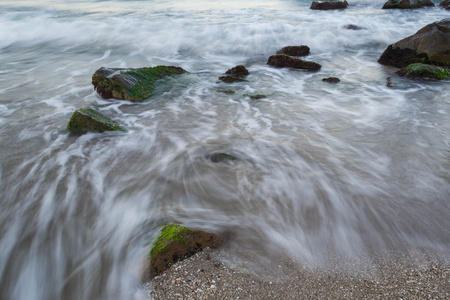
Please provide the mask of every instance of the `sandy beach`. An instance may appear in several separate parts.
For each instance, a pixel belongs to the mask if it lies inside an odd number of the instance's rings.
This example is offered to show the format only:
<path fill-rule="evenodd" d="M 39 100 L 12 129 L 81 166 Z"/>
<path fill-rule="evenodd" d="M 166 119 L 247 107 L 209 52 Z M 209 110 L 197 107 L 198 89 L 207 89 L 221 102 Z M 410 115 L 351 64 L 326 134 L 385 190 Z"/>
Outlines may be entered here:
<path fill-rule="evenodd" d="M 164 273 L 146 284 L 148 299 L 450 299 L 450 275 L 448 262 L 444 261 L 421 254 L 385 253 L 381 256 L 376 255 L 370 256 L 370 262 L 360 269 L 335 268 L 329 269 L 313 269 L 303 268 L 293 264 L 279 265 L 273 273 L 285 275 L 271 278 L 263 274 L 254 274 L 247 272 L 243 266 L 237 266 L 231 267 L 223 262 L 220 251 L 205 249 L 204 251 L 174 265 Z"/>

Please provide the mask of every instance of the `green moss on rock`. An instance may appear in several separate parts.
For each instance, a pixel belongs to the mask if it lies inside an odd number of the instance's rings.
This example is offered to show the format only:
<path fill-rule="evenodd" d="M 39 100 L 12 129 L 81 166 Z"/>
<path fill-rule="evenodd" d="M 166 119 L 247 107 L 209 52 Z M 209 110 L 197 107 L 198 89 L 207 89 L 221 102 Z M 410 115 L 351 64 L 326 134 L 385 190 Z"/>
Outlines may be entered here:
<path fill-rule="evenodd" d="M 268 95 L 260 94 L 244 94 L 244 96 L 248 96 L 249 97 L 253 100 L 256 100 L 264 98 L 268 97 L 266 96 Z"/>
<path fill-rule="evenodd" d="M 186 244 L 186 235 L 192 232 L 189 228 L 178 225 L 174 225 L 170 224 L 163 227 L 160 231 L 160 235 L 156 239 L 148 257 L 152 258 L 159 253 L 164 253 L 168 244 L 172 242 L 180 242 Z"/>
<path fill-rule="evenodd" d="M 248 81 L 240 77 L 234 76 L 222 76 L 218 78 L 220 79 L 218 80 L 220 80 L 227 83 L 239 82 L 243 82 Z"/>
<path fill-rule="evenodd" d="M 100 96 L 104 98 L 113 98 L 134 101 L 141 101 L 151 96 L 158 81 L 164 78 L 180 74 L 187 73 L 185 70 L 179 67 L 169 66 L 157 66 L 155 67 L 149 67 L 134 69 L 106 68 L 103 67 L 95 72 L 92 78 L 92 83 Z"/>
<path fill-rule="evenodd" d="M 416 78 L 422 77 L 423 78 L 428 78 L 441 80 L 446 79 L 450 79 L 450 73 L 448 69 L 443 67 L 436 66 L 425 64 L 419 63 L 415 63 L 407 66 L 407 67 L 401 69 L 396 73 L 402 76 Z"/>
<path fill-rule="evenodd" d="M 80 108 L 73 113 L 69 122 L 67 126 L 67 130 L 72 133 L 80 134 L 88 132 L 93 132 L 116 131 L 125 131 L 116 123 L 92 108 Z"/>

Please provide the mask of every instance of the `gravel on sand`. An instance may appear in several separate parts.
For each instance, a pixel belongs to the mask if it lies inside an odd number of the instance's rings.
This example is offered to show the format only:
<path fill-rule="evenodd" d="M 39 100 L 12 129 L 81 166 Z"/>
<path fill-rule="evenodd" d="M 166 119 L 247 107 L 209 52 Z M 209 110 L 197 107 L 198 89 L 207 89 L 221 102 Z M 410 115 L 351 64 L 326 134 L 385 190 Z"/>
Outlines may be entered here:
<path fill-rule="evenodd" d="M 222 260 L 220 250 L 205 249 L 205 250 L 183 261 L 176 263 L 167 271 L 146 284 L 147 299 L 450 299 L 450 270 L 448 261 L 428 257 L 422 254 L 416 255 L 397 253 L 389 255 L 374 255 L 370 257 L 370 262 L 364 270 L 349 270 L 345 268 L 332 268 L 332 270 L 313 270 L 301 267 L 297 264 L 291 264 L 289 270 L 285 272 L 285 266 L 276 266 L 286 274 L 282 279 L 268 279 L 257 274 L 250 274 L 240 265 L 232 267 L 226 265 Z"/>

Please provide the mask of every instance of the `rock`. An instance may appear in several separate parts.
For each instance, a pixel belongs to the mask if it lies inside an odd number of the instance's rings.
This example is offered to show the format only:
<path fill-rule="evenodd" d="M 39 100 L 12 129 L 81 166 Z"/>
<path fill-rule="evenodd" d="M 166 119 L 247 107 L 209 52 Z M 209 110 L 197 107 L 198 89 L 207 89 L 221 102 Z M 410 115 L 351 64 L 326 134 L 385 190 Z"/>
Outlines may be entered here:
<path fill-rule="evenodd" d="M 443 67 L 436 66 L 417 63 L 419 64 L 412 64 L 397 71 L 397 74 L 401 76 L 413 78 L 428 78 L 441 80 L 444 79 L 450 79 L 450 73 L 448 69 Z"/>
<path fill-rule="evenodd" d="M 346 1 L 327 1 L 321 2 L 323 1 L 319 1 L 317 2 L 312 2 L 310 8 L 310 9 L 315 10 L 328 10 L 339 9 L 343 9 L 347 8 L 348 4 L 348 2 Z"/>
<path fill-rule="evenodd" d="M 104 98 L 113 98 L 134 101 L 141 101 L 151 96 L 158 80 L 170 76 L 186 73 L 186 71 L 180 67 L 168 66 L 157 66 L 155 67 L 148 67 L 135 69 L 113 68 L 101 68 L 94 73 L 92 79 L 92 83 L 97 91 L 98 94 Z"/>
<path fill-rule="evenodd" d="M 268 95 L 260 94 L 244 94 L 244 96 L 247 96 L 253 100 L 257 100 L 260 99 L 268 97 L 266 96 Z"/>
<path fill-rule="evenodd" d="M 158 236 L 150 253 L 150 265 L 144 276 L 144 279 L 151 279 L 160 274 L 171 265 L 188 257 L 193 255 L 198 252 L 202 251 L 204 247 L 216 248 L 222 246 L 222 240 L 217 234 L 191 229 L 177 225 L 167 225 L 162 228 L 159 236 Z"/>
<path fill-rule="evenodd" d="M 118 131 L 123 131 L 123 129 L 116 123 L 93 109 L 89 108 L 88 109 L 80 108 L 73 113 L 71 118 L 67 126 L 67 130 L 72 133 L 79 134 L 90 132 Z"/>
<path fill-rule="evenodd" d="M 231 89 L 218 89 L 217 91 L 222 93 L 229 94 L 235 94 L 235 91 Z"/>
<path fill-rule="evenodd" d="M 239 65 L 226 71 L 226 75 L 227 74 L 238 76 L 245 76 L 249 74 L 249 71 L 243 65 Z"/>
<path fill-rule="evenodd" d="M 439 5 L 439 7 L 444 8 L 442 9 L 450 10 L 450 0 L 446 0 L 442 2 Z"/>
<path fill-rule="evenodd" d="M 288 67 L 300 69 L 315 70 L 319 70 L 321 67 L 321 65 L 317 63 L 308 61 L 304 61 L 284 54 L 275 54 L 277 55 L 270 56 L 268 60 L 267 64 L 276 67 Z"/>
<path fill-rule="evenodd" d="M 216 152 L 218 153 L 213 153 L 207 156 L 207 157 L 210 161 L 214 163 L 225 162 L 234 161 L 238 160 L 238 158 L 229 154 L 221 152 Z"/>
<path fill-rule="evenodd" d="M 300 45 L 302 46 L 289 46 L 285 47 L 275 53 L 280 54 L 285 54 L 291 56 L 305 56 L 309 55 L 310 51 L 310 49 L 309 47 L 305 45 Z"/>
<path fill-rule="evenodd" d="M 348 24 L 346 25 L 342 28 L 349 30 L 363 30 L 367 28 L 362 27 L 352 24 Z"/>
<path fill-rule="evenodd" d="M 412 9 L 424 7 L 429 6 L 435 6 L 434 3 L 430 0 L 404 0 L 398 1 L 394 0 L 390 0 L 383 5 L 382 9 Z"/>
<path fill-rule="evenodd" d="M 331 83 L 336 83 L 340 82 L 340 79 L 336 77 L 329 77 L 327 78 L 323 78 L 322 81 L 325 81 Z"/>
<path fill-rule="evenodd" d="M 220 79 L 218 80 L 220 80 L 227 83 L 239 82 L 248 81 L 240 77 L 234 76 L 222 76 L 218 78 Z"/>
<path fill-rule="evenodd" d="M 401 68 L 409 65 L 413 63 L 421 63 L 437 65 L 450 66 L 450 18 L 448 18 L 428 25 L 421 29 L 416 33 L 389 46 L 388 47 L 381 56 L 378 61 L 381 64 L 386 65 L 390 65 Z"/>

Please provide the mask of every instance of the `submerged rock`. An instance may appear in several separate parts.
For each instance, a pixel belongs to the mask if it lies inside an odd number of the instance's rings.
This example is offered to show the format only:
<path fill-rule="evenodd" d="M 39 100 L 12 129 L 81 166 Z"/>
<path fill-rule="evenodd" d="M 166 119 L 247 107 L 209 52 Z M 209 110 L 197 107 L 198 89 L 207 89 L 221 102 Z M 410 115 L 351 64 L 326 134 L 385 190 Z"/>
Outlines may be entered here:
<path fill-rule="evenodd" d="M 401 68 L 409 65 L 413 63 L 423 63 L 428 64 L 450 66 L 450 18 L 448 18 L 428 25 L 421 29 L 416 33 L 389 46 L 388 47 L 381 56 L 378 61 L 381 64 L 386 65 L 390 65 Z"/>
<path fill-rule="evenodd" d="M 239 82 L 248 81 L 240 77 L 234 76 L 222 76 L 218 78 L 220 79 L 218 80 L 220 80 L 227 83 Z"/>
<path fill-rule="evenodd" d="M 348 2 L 346 1 L 319 1 L 317 2 L 312 2 L 310 8 L 310 9 L 315 10 L 326 10 L 343 9 L 347 8 L 348 4 Z"/>
<path fill-rule="evenodd" d="M 340 79 L 336 77 L 329 77 L 327 78 L 323 78 L 322 81 L 325 81 L 331 83 L 336 83 L 340 82 Z"/>
<path fill-rule="evenodd" d="M 305 45 L 300 45 L 302 46 L 289 46 L 285 47 L 275 53 L 279 54 L 283 54 L 291 56 L 305 56 L 309 55 L 310 51 L 310 49 L 309 47 Z"/>
<path fill-rule="evenodd" d="M 98 94 L 104 98 L 111 98 L 134 101 L 141 101 L 151 96 L 157 81 L 166 77 L 186 73 L 186 71 L 180 67 L 168 66 L 158 66 L 154 67 L 147 67 L 135 69 L 113 68 L 101 68 L 94 73 L 92 79 L 92 83 Z"/>
<path fill-rule="evenodd" d="M 446 1 L 442 1 L 439 5 L 439 7 L 444 8 L 442 9 L 450 10 L 450 0 L 444 0 Z"/>
<path fill-rule="evenodd" d="M 188 257 L 193 255 L 198 252 L 202 251 L 204 247 L 216 248 L 222 246 L 222 239 L 216 234 L 192 229 L 177 225 L 166 225 L 161 229 L 160 234 L 156 239 L 153 247 L 150 252 L 150 265 L 143 279 L 151 279 L 165 271 L 169 266 Z"/>
<path fill-rule="evenodd" d="M 394 0 L 389 0 L 383 5 L 382 9 L 412 9 L 425 7 L 430 6 L 435 6 L 433 2 L 430 0 L 402 0 L 398 1 Z"/>
<path fill-rule="evenodd" d="M 73 113 L 71 118 L 67 126 L 67 130 L 72 133 L 79 134 L 90 132 L 118 131 L 123 131 L 123 129 L 116 123 L 93 109 L 89 108 L 88 109 L 80 108 Z"/>
<path fill-rule="evenodd" d="M 217 91 L 222 93 L 229 94 L 235 94 L 235 91 L 231 89 L 218 89 Z"/>
<path fill-rule="evenodd" d="M 365 28 L 357 25 L 351 24 L 346 24 L 348 25 L 344 25 L 343 28 L 349 30 L 363 30 L 367 28 Z"/>
<path fill-rule="evenodd" d="M 448 69 L 443 67 L 436 66 L 417 63 L 419 64 L 412 64 L 397 71 L 397 74 L 401 76 L 413 78 L 428 78 L 440 80 L 446 79 L 450 79 L 450 73 Z"/>
<path fill-rule="evenodd" d="M 264 94 L 244 94 L 244 96 L 247 96 L 253 100 L 257 100 L 260 99 L 265 98 L 268 96 Z"/>
<path fill-rule="evenodd" d="M 267 64 L 276 67 L 288 67 L 300 69 L 315 70 L 319 70 L 321 67 L 321 65 L 317 63 L 308 61 L 304 61 L 284 54 L 278 54 L 269 57 Z"/>
<path fill-rule="evenodd" d="M 237 65 L 237 66 L 226 71 L 226 75 L 227 74 L 238 76 L 245 76 L 249 74 L 249 71 L 244 67 L 246 66 L 241 65 Z"/>
<path fill-rule="evenodd" d="M 216 152 L 218 153 L 213 153 L 207 156 L 207 157 L 210 161 L 214 163 L 227 162 L 234 161 L 238 160 L 238 158 L 229 154 L 221 152 Z"/>

